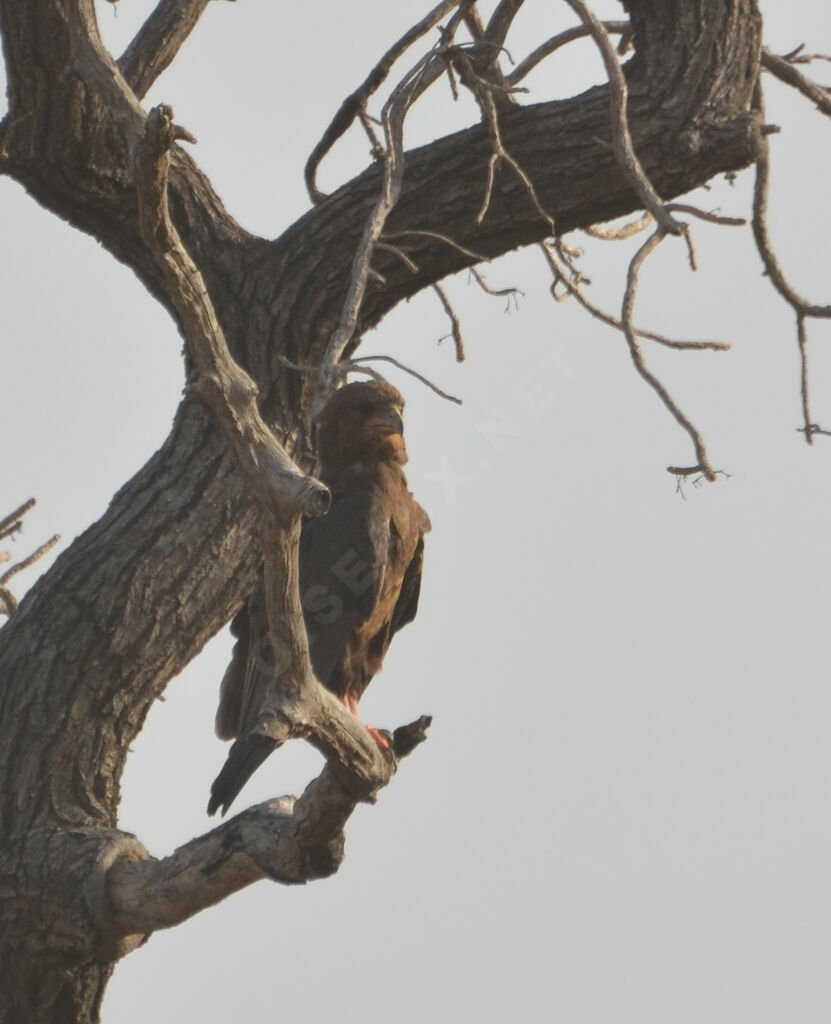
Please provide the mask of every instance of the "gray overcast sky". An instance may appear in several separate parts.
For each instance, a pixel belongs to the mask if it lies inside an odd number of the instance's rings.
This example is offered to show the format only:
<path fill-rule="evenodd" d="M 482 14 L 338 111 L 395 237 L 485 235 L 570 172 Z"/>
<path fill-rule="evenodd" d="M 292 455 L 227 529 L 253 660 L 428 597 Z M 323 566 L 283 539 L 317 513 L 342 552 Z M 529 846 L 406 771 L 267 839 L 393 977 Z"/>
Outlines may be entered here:
<path fill-rule="evenodd" d="M 347 859 L 336 877 L 295 890 L 261 883 L 149 943 L 119 965 L 105 1002 L 104 1022 L 301 1018 L 309 1022 L 555 1019 L 572 1023 L 827 1022 L 831 1016 L 831 844 L 828 755 L 831 701 L 826 670 L 831 446 L 800 442 L 797 351 L 791 314 L 765 284 L 748 230 L 694 225 L 700 272 L 691 275 L 682 245 L 668 243 L 644 273 L 638 321 L 681 338 L 721 338 L 734 344 L 729 354 L 644 351 L 707 439 L 713 463 L 731 475 L 679 494 L 663 467 L 690 460 L 689 442 L 633 370 L 622 338 L 548 295 L 544 266 L 533 253 L 519 253 L 485 269 L 491 284 L 523 289 L 518 311 L 470 286 L 466 274 L 448 282 L 467 338 L 468 363 L 455 365 L 442 312 L 430 295 L 404 305 L 364 341 L 363 352 L 392 352 L 466 400 L 461 410 L 442 401 L 408 378 L 393 377 L 406 393 L 410 484 L 433 518 L 419 619 L 400 636 L 362 705 L 366 721 L 392 726 L 428 711 L 436 716 L 430 740 L 402 769 L 375 807 L 359 809 L 347 831 Z M 70 539 L 101 514 L 113 493 L 164 440 L 182 387 L 181 339 L 126 268 L 1 179 L 0 217 L 3 227 L 4 511 L 33 494 L 40 500 L 18 547 L 24 553 L 55 531 Z M 390 42 L 427 10 L 426 0 L 285 3 L 211 3 L 193 36 L 146 102 L 168 102 L 199 141 L 194 153 L 232 213 L 250 230 L 275 236 L 307 209 L 302 164 L 330 117 Z M 209 828 L 204 803 L 226 749 L 212 734 L 216 695 L 231 643 L 225 630 L 170 688 L 147 722 L 125 774 L 122 823 L 159 856 Z M 772 231 L 792 280 L 817 301 L 829 301 L 827 174 L 831 133 L 810 105 L 768 81 L 769 120 L 784 127 L 773 139 Z M 773 50 L 831 50 L 831 14 L 825 4 L 765 0 L 766 40 Z M 296 744 L 269 760 L 246 787 L 239 806 L 300 789 L 320 765 L 316 753 Z M 622 276 L 631 247 L 580 241 L 596 301 L 619 309 Z M 543 69 L 534 82 L 540 97 L 572 94 L 603 75 L 588 43 Z M 831 427 L 830 329 L 811 324 L 815 417 Z M 412 124 L 412 144 L 468 123 L 474 113 L 438 94 Z M 142 0 L 100 9 L 104 40 L 119 53 L 153 5 Z M 564 5 L 530 2 L 513 52 L 573 21 Z M 748 174 L 695 196 L 706 209 L 746 216 L 752 182 Z M 366 144 L 356 138 L 325 164 L 322 184 L 333 188 L 364 166 Z M 597 12 L 619 18 L 620 6 L 608 0 Z"/>

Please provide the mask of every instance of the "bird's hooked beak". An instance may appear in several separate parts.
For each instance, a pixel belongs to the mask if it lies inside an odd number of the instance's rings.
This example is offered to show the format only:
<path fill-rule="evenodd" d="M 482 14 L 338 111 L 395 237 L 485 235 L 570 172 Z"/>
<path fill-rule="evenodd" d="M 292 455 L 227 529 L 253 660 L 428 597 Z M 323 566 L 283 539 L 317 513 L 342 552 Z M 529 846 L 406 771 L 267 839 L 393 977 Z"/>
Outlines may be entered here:
<path fill-rule="evenodd" d="M 387 433 L 403 435 L 403 409 L 399 406 L 394 406 L 390 405 L 383 408 L 370 422 L 370 426 L 383 428 Z"/>

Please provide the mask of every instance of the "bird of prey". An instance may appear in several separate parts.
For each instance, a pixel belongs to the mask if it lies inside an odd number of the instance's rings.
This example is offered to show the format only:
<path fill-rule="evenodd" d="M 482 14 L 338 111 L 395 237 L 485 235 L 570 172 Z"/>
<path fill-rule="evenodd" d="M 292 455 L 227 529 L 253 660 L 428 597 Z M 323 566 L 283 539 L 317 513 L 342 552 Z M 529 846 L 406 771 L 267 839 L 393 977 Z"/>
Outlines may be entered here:
<path fill-rule="evenodd" d="M 379 671 L 393 635 L 415 617 L 419 598 L 425 533 L 430 530 L 430 519 L 409 491 L 402 466 L 407 462 L 402 423 L 403 397 L 385 380 L 346 384 L 330 397 L 318 420 L 319 479 L 331 490 L 332 504 L 326 516 L 303 523 L 299 555 L 300 593 L 309 643 L 311 665 L 317 679 L 357 715 L 357 703 L 373 676 Z M 268 627 L 261 586 L 233 620 L 232 633 L 238 638 L 221 686 L 215 731 L 221 739 L 236 738 L 224 766 L 211 789 L 208 814 L 221 807 L 223 815 L 249 777 L 278 744 L 268 733 L 268 698 L 279 656 L 267 648 Z M 376 730 L 370 730 L 382 747 L 386 742 Z"/>

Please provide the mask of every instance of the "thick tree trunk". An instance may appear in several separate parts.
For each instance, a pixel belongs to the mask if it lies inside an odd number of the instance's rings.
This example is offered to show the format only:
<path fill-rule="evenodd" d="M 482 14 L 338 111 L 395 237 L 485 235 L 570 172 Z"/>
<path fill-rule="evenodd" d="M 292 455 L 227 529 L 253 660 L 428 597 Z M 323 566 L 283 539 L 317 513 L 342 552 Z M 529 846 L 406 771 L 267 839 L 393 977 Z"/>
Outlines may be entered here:
<path fill-rule="evenodd" d="M 140 940 L 108 933 L 107 869 L 114 861 L 146 857 L 139 843 L 116 830 L 120 778 L 127 752 L 154 700 L 237 608 L 252 587 L 259 560 L 253 517 L 222 437 L 199 406 L 185 402 L 165 445 L 115 497 L 105 516 L 73 544 L 33 589 L 0 634 L 0 968 L 0 1023 L 94 1021 L 114 961 Z M 153 259 L 140 239 L 129 149 L 145 115 L 98 38 L 91 0 L 0 0 L 0 23 L 9 78 L 10 112 L 0 128 L 0 169 L 20 181 L 37 201 L 93 236 L 135 271 L 155 297 L 172 309 Z M 305 364 L 318 360 L 340 313 L 356 241 L 378 191 L 379 173 L 371 169 L 309 212 L 275 242 L 248 235 L 232 220 L 189 156 L 175 150 L 171 178 L 171 214 L 205 279 L 232 352 L 260 385 L 264 414 L 298 464 L 309 469 L 310 382 L 284 367 L 280 357 Z M 627 64 L 630 121 L 636 152 L 661 197 L 670 198 L 755 160 L 760 128 L 747 111 L 760 54 L 760 21 L 754 0 L 628 0 L 637 55 Z M 561 232 L 627 213 L 638 206 L 610 151 L 609 90 L 602 86 L 569 100 L 502 112 L 504 145 L 532 179 L 541 202 Z M 403 194 L 387 230 L 439 230 L 474 252 L 493 257 L 551 233 L 515 175 L 500 171 L 484 224 L 477 225 L 490 149 L 487 131 L 480 125 L 407 154 Z M 410 252 L 419 269 L 414 274 L 392 256 L 379 252 L 375 263 L 385 282 L 370 286 L 360 326 L 369 328 L 404 298 L 474 261 L 459 249 L 421 237 Z"/>

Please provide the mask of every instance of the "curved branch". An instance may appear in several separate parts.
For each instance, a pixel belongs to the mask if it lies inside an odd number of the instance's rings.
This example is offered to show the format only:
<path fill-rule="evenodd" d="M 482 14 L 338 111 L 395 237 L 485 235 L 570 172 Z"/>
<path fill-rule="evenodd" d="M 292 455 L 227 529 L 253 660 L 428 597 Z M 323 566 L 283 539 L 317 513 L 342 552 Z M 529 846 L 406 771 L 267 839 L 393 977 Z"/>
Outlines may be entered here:
<path fill-rule="evenodd" d="M 709 481 L 715 481 L 716 475 L 710 464 L 704 443 L 698 431 L 678 406 L 664 385 L 647 367 L 637 339 L 637 334 L 632 324 L 632 320 L 640 270 L 648 257 L 667 236 L 660 226 L 643 244 L 630 262 L 627 274 L 627 282 L 621 317 L 622 327 L 636 370 L 655 392 L 678 423 L 688 434 L 694 445 L 697 462 L 694 467 L 668 467 L 669 472 L 682 477 L 701 472 Z"/>
<path fill-rule="evenodd" d="M 588 37 L 592 32 L 586 24 L 580 26 L 576 26 L 556 35 L 539 46 L 511 72 L 505 76 L 505 84 L 510 87 L 516 85 L 524 78 L 540 63 L 559 49 L 577 40 Z M 631 27 L 629 21 L 619 20 L 605 20 L 601 22 L 608 34 L 623 34 L 629 31 Z"/>
<path fill-rule="evenodd" d="M 665 233 L 678 235 L 684 233 L 684 227 L 676 222 L 667 211 L 636 154 L 631 135 L 627 111 L 628 87 L 619 61 L 609 35 L 603 24 L 582 0 L 565 0 L 581 19 L 598 46 L 609 78 L 613 147 L 619 163 L 631 186 L 641 198 L 645 208 L 649 211 Z"/>
<path fill-rule="evenodd" d="M 148 934 L 159 929 L 174 926 L 257 880 L 266 878 L 286 884 L 297 884 L 328 876 L 337 870 L 344 857 L 343 827 L 359 803 L 374 800 L 372 791 L 354 785 L 338 768 L 327 765 L 319 776 L 311 782 L 299 799 L 288 796 L 258 804 L 176 850 L 172 855 L 162 859 L 120 859 L 109 868 L 106 878 L 107 907 L 99 924 L 105 932 L 118 937 Z M 398 761 L 409 755 L 424 739 L 431 720 L 426 716 L 395 731 L 391 747 Z"/>
<path fill-rule="evenodd" d="M 267 514 L 275 514 L 278 520 L 293 521 L 301 515 L 319 516 L 329 508 L 329 493 L 325 486 L 302 473 L 264 423 L 257 407 L 258 387 L 230 356 L 223 332 L 200 271 L 187 252 L 169 217 L 167 194 L 170 149 L 176 139 L 196 140 L 172 121 L 172 110 L 162 104 L 151 111 L 135 150 L 134 165 L 139 204 L 139 221 L 142 235 L 159 266 L 171 301 L 177 310 L 199 375 L 190 385 L 191 394 L 199 396 L 212 411 L 231 444 L 247 486 Z"/>
<path fill-rule="evenodd" d="M 317 188 L 316 181 L 317 171 L 322 161 L 335 143 L 348 129 L 364 110 L 369 99 L 385 81 L 395 62 L 419 39 L 437 25 L 442 18 L 460 4 L 460 0 L 443 0 L 420 21 L 409 29 L 393 46 L 388 49 L 360 86 L 345 99 L 323 136 L 314 148 L 305 166 L 304 176 L 308 193 L 313 202 L 320 203 L 328 197 Z"/>
<path fill-rule="evenodd" d="M 296 845 L 291 835 L 294 798 L 284 797 L 251 807 L 203 836 L 195 838 L 164 859 L 118 860 L 107 872 L 108 929 L 117 936 L 146 935 L 160 929 L 174 926 L 256 881 L 268 877 L 284 881 L 305 881 L 298 869 Z"/>
<path fill-rule="evenodd" d="M 770 174 L 769 145 L 765 136 L 761 144 L 761 151 L 756 162 L 756 179 L 754 193 L 752 228 L 757 247 L 768 275 L 775 288 L 797 313 L 803 316 L 821 318 L 831 318 L 831 305 L 821 305 L 810 302 L 794 289 L 786 277 L 776 257 L 770 238 L 767 223 L 767 206 L 769 190 Z M 760 88 L 756 96 L 755 107 L 764 118 L 764 105 Z"/>

